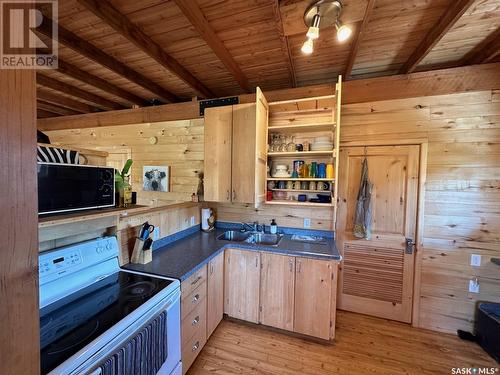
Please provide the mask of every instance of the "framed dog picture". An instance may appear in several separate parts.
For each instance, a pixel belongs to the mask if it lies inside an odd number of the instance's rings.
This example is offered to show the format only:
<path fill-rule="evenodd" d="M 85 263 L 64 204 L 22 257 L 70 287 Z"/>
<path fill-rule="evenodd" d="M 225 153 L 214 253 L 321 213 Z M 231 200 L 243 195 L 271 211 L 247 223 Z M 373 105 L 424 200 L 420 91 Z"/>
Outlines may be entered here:
<path fill-rule="evenodd" d="M 169 166 L 143 166 L 143 190 L 146 191 L 169 192 Z"/>

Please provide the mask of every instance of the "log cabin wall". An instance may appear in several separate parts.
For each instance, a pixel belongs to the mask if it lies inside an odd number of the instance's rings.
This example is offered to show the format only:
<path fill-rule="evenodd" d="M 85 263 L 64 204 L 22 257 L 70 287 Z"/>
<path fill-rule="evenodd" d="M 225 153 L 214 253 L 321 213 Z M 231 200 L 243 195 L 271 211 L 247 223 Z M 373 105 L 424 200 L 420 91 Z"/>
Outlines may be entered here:
<path fill-rule="evenodd" d="M 439 331 L 454 332 L 457 328 L 468 329 L 472 327 L 475 302 L 479 300 L 500 301 L 500 278 L 489 258 L 500 255 L 499 235 L 500 195 L 500 89 L 453 94 L 343 105 L 341 137 L 343 143 L 364 141 L 388 143 L 392 140 L 399 142 L 404 139 L 428 140 L 427 177 L 425 196 L 421 279 L 418 326 Z M 195 171 L 201 170 L 203 162 L 203 127 L 200 119 L 193 122 L 175 122 L 48 132 L 52 139 L 82 145 L 129 145 L 137 148 L 135 159 L 137 168 L 142 159 L 142 154 L 159 154 L 149 151 L 151 147 L 167 146 L 179 142 L 179 149 L 188 151 L 176 155 L 182 158 L 179 164 L 185 166 L 184 172 L 191 171 L 190 177 L 177 176 L 173 168 L 173 180 L 191 182 L 175 184 L 176 197 L 189 197 L 194 187 Z M 243 205 L 215 204 L 218 220 L 236 222 L 258 220 L 265 223 L 274 217 L 281 226 L 302 227 L 304 217 L 311 217 L 311 229 L 332 229 L 331 208 L 320 209 L 263 207 L 258 209 Z M 479 295 L 468 293 L 468 281 L 476 276 L 481 286 Z M 166 135 L 176 135 L 160 139 L 157 146 L 151 146 L 146 142 L 150 136 L 158 136 L 164 127 Z M 482 255 L 482 266 L 478 268 L 469 266 L 472 253 Z M 170 133 L 166 124 L 181 128 Z M 188 146 L 187 137 L 191 137 L 192 146 Z"/>
<path fill-rule="evenodd" d="M 138 204 L 153 204 L 165 201 L 186 201 L 191 200 L 191 194 L 197 190 L 198 184 L 198 174 L 203 170 L 203 119 L 190 120 L 174 121 L 107 127 L 53 131 L 46 132 L 52 143 L 59 143 L 70 146 L 101 149 L 109 152 L 111 157 L 129 154 L 134 162 L 132 166 L 131 179 L 133 190 L 138 192 Z M 144 165 L 155 166 L 170 166 L 170 192 L 148 192 L 142 190 L 143 178 L 143 169 Z M 123 157 L 118 165 L 122 166 L 127 157 Z M 157 144 L 151 144 L 154 140 L 156 136 Z"/>

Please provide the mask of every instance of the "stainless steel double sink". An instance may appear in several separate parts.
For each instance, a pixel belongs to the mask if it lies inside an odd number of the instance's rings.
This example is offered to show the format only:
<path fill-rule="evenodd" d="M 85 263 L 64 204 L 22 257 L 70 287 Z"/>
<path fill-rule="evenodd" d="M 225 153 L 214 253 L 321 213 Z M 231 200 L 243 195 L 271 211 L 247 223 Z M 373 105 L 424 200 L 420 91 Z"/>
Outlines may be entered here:
<path fill-rule="evenodd" d="M 270 234 L 258 232 L 250 232 L 230 231 L 226 231 L 217 237 L 218 240 L 230 241 L 231 242 L 243 242 L 251 244 L 255 244 L 269 246 L 278 246 L 283 238 L 283 234 Z"/>

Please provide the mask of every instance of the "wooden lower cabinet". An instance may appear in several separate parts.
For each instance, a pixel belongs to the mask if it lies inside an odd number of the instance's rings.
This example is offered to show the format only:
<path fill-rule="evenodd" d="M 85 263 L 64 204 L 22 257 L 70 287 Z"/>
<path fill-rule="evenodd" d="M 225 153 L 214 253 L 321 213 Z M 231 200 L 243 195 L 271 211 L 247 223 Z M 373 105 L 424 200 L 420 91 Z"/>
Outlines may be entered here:
<path fill-rule="evenodd" d="M 261 255 L 261 276 L 260 299 L 260 323 L 266 325 L 286 330 L 293 331 L 294 321 L 295 270 L 295 259 L 294 257 L 262 252 Z"/>
<path fill-rule="evenodd" d="M 259 323 L 259 302 L 260 280 L 260 256 L 259 252 L 231 249 L 226 249 L 225 254 L 224 305 L 224 313 L 231 317 L 255 323 Z"/>
<path fill-rule="evenodd" d="M 208 264 L 207 291 L 208 296 L 207 301 L 207 338 L 213 333 L 219 324 L 223 317 L 224 307 L 224 252 L 222 252 L 211 260 Z"/>
<path fill-rule="evenodd" d="M 333 271 L 333 262 L 313 259 L 301 258 L 296 258 L 295 294 L 294 323 L 294 332 L 327 340 L 331 337 L 330 329 L 331 321 L 331 309 L 337 308 L 331 304 L 334 291 L 332 291 Z"/>
<path fill-rule="evenodd" d="M 223 296 L 224 290 L 224 252 L 222 252 L 188 278 L 181 283 L 181 290 L 182 294 L 181 305 L 181 323 L 182 359 L 183 375 L 187 372 L 208 339 L 222 319 L 224 302 Z"/>

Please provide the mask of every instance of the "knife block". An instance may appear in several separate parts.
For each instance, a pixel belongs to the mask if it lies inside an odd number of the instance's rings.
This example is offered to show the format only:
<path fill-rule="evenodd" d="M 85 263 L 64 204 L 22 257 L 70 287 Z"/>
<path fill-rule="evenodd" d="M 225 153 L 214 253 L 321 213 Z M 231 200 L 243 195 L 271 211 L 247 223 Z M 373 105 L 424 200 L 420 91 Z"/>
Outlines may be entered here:
<path fill-rule="evenodd" d="M 131 263 L 142 264 L 146 264 L 152 261 L 152 250 L 151 248 L 147 250 L 142 250 L 145 242 L 145 240 L 140 238 L 136 238 L 133 251 L 131 257 L 130 261 Z"/>

